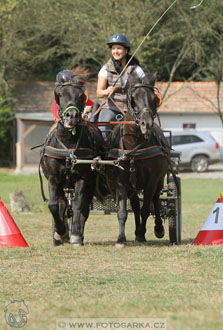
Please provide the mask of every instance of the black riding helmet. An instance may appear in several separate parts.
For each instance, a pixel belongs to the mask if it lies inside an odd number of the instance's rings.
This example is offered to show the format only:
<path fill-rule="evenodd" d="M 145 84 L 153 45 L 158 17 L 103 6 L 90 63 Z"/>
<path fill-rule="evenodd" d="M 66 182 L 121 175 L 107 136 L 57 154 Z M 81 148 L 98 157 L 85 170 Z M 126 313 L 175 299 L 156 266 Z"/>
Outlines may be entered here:
<path fill-rule="evenodd" d="M 116 34 L 112 35 L 107 43 L 107 44 L 111 49 L 112 45 L 117 44 L 123 45 L 124 47 L 128 49 L 129 52 L 131 46 L 130 43 L 130 42 L 127 36 L 123 34 Z"/>

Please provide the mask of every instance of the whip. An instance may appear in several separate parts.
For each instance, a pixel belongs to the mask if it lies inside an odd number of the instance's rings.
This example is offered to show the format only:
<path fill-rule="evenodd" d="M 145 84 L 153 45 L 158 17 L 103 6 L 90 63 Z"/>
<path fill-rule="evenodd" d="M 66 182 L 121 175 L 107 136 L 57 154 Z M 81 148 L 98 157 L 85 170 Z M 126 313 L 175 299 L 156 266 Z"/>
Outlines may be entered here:
<path fill-rule="evenodd" d="M 153 30 L 159 22 L 170 9 L 177 1 L 178 0 L 174 0 L 171 4 L 163 13 L 157 20 L 148 32 L 134 52 L 124 67 L 116 81 L 114 82 L 113 87 L 114 87 L 119 79 L 122 75 L 126 69 L 128 65 L 131 61 L 132 59 L 135 55 L 144 42 L 148 37 Z"/>
<path fill-rule="evenodd" d="M 178 0 L 174 0 L 170 5 L 162 14 L 157 20 L 151 28 L 143 39 L 138 46 L 128 61 L 119 75 L 116 81 L 114 82 L 113 86 L 114 88 L 117 82 L 123 74 L 127 67 L 130 62 L 144 42 L 148 37 L 154 29 L 156 26 L 165 15 L 177 1 Z M 195 9 L 200 6 L 203 2 L 205 0 L 201 0 L 199 4 L 195 6 L 190 7 L 190 9 Z"/>
<path fill-rule="evenodd" d="M 174 5 L 177 1 L 178 0 L 174 0 L 170 5 L 162 14 L 157 20 L 140 43 L 128 61 L 121 72 L 118 77 L 114 83 L 112 87 L 115 87 L 116 84 L 120 78 L 122 76 L 128 65 L 137 52 L 144 42 L 148 37 L 154 29 L 156 26 L 165 15 Z M 105 99 L 103 103 L 102 103 L 94 114 L 94 116 L 98 113 L 106 102 L 109 97 L 111 96 L 114 91 L 114 89 Z M 198 5 L 190 7 L 190 9 L 195 9 L 200 6 L 203 2 L 203 0 L 201 0 L 201 1 Z M 93 116 L 89 117 L 92 118 Z"/>

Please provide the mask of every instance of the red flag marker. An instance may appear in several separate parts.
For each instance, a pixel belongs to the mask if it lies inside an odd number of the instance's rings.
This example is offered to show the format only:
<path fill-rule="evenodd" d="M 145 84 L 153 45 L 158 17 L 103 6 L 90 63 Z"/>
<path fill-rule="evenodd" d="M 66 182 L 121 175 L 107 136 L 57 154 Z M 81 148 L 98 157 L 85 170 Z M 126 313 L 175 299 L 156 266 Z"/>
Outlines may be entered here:
<path fill-rule="evenodd" d="M 23 237 L 20 231 L 12 217 L 9 213 L 7 209 L 1 201 L 0 202 L 0 247 L 28 247 L 27 243 Z"/>

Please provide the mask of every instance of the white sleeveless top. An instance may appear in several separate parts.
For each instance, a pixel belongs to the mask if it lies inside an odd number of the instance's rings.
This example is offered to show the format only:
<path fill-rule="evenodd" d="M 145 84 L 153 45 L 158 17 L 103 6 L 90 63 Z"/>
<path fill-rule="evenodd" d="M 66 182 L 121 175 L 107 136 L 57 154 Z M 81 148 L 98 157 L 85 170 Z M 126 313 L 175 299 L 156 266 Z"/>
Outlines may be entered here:
<path fill-rule="evenodd" d="M 103 66 L 100 70 L 98 74 L 98 78 L 100 76 L 106 79 L 107 81 L 108 77 L 108 74 L 106 69 L 106 65 L 103 65 Z M 141 67 L 138 65 L 137 64 L 135 71 L 137 74 L 139 78 L 144 78 L 145 76 L 145 74 Z M 123 73 L 122 77 L 120 78 L 121 80 L 122 87 L 125 87 L 128 77 L 127 73 Z"/>

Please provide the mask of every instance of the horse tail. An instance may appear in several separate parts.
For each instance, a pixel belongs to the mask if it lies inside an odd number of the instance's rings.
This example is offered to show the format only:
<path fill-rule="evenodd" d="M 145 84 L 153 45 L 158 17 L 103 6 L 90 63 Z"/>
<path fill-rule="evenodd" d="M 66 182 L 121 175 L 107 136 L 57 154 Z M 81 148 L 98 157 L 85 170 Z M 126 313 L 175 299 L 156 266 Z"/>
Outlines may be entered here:
<path fill-rule="evenodd" d="M 48 202 L 48 200 L 45 195 L 43 186 L 43 182 L 41 172 L 41 166 L 43 169 L 44 165 L 44 156 L 42 155 L 40 159 L 39 165 L 38 169 L 40 182 L 41 192 L 42 197 L 44 202 Z"/>
<path fill-rule="evenodd" d="M 102 203 L 103 203 L 105 199 L 108 194 L 108 188 L 107 190 L 106 180 L 105 176 L 101 173 L 97 173 L 96 176 L 96 182 L 94 194 L 97 200 L 98 200 Z"/>

